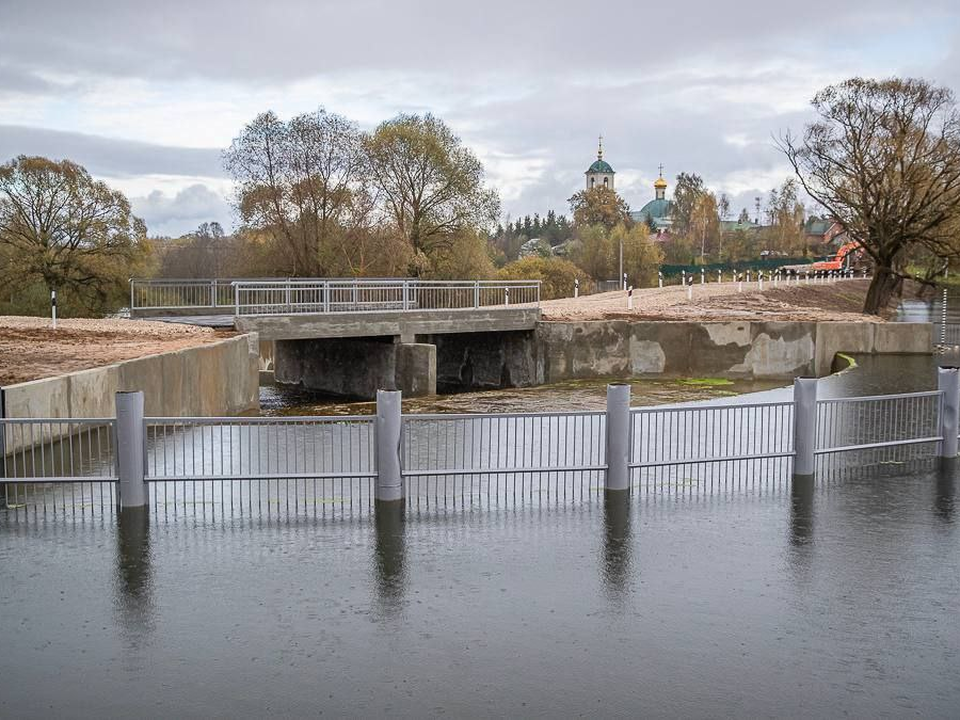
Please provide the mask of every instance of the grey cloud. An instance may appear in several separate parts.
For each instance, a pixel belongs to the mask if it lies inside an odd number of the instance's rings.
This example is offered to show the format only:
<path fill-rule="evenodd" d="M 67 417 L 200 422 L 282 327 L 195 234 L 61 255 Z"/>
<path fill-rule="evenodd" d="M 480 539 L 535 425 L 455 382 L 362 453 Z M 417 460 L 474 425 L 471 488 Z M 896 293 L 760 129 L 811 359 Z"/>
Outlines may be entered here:
<path fill-rule="evenodd" d="M 172 197 L 155 190 L 145 197 L 132 197 L 131 202 L 133 213 L 145 220 L 150 236 L 163 236 L 178 237 L 195 229 L 203 222 L 217 221 L 225 228 L 230 228 L 232 220 L 232 208 L 225 198 L 202 184 L 195 184 L 184 189 Z"/>
<path fill-rule="evenodd" d="M 499 70 L 562 74 L 572 71 L 658 69 L 675 60 L 696 56 L 755 59 L 769 53 L 784 53 L 785 41 L 803 34 L 840 36 L 872 31 L 880 23 L 905 23 L 915 17 L 913 9 L 898 0 L 813 0 L 779 11 L 766 0 L 742 0 L 735 5 L 695 0 L 685 3 L 638 3 L 632 0 L 557 4 L 549 0 L 491 0 L 481 3 L 452 3 L 447 0 L 357 0 L 353 1 L 280 0 L 268 3 L 180 0 L 105 0 L 80 3 L 72 0 L 6 0 L 0 8 L 0 59 L 19 59 L 35 67 L 65 72 L 167 79 L 196 77 L 253 81 L 291 80 L 349 68 L 444 71 L 455 68 L 484 72 Z M 927 0 L 923 11 L 929 15 L 952 8 L 952 0 Z"/>
<path fill-rule="evenodd" d="M 0 162 L 21 154 L 45 156 L 58 159 L 70 159 L 86 167 L 92 174 L 123 178 L 148 174 L 202 177 L 226 177 L 221 162 L 220 149 L 172 147 L 84 134 L 12 125 L 0 125 Z"/>

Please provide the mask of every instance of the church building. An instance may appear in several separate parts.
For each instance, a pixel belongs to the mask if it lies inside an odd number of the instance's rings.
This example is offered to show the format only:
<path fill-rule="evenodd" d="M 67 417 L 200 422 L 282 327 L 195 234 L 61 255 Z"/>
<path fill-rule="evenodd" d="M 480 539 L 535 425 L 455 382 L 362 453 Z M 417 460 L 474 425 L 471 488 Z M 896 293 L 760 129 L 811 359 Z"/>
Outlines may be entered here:
<path fill-rule="evenodd" d="M 642 206 L 640 210 L 630 212 L 631 218 L 634 222 L 648 224 L 658 233 L 669 232 L 672 224 L 672 216 L 673 202 L 665 198 L 668 185 L 662 174 L 663 167 L 661 164 L 659 177 L 654 183 L 654 198 Z M 599 140 L 597 158 L 585 172 L 587 190 L 597 187 L 607 187 L 613 191 L 615 172 L 611 165 L 603 159 L 602 135 Z"/>

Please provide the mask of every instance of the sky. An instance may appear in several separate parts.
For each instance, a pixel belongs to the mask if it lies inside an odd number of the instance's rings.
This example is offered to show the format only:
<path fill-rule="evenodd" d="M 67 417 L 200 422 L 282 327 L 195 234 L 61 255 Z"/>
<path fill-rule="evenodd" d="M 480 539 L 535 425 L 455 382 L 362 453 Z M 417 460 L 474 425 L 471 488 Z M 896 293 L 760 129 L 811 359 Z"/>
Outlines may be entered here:
<path fill-rule="evenodd" d="M 484 163 L 489 184 L 498 189 L 505 215 L 568 211 L 568 198 L 584 186 L 584 171 L 596 157 L 597 135 L 604 135 L 604 158 L 615 168 L 617 190 L 634 209 L 651 199 L 660 162 L 669 181 L 682 171 L 699 173 L 712 190 L 729 194 L 735 212 L 786 179 L 791 173 L 773 138 L 812 120 L 809 102 L 817 90 L 849 77 L 921 76 L 960 93 L 960 1 L 932 0 L 916 5 L 898 0 L 812 0 L 787 5 L 758 0 L 662 2 L 608 0 L 604 2 L 408 0 L 270 0 L 163 0 L 0 0 L 0 163 L 21 154 L 68 158 L 127 195 L 152 235 L 178 236 L 214 219 L 229 230 L 237 226 L 231 180 L 222 167 L 221 152 L 258 113 L 271 109 L 284 118 L 321 107 L 352 119 L 365 131 L 398 114 L 431 112 L 443 118 Z"/>

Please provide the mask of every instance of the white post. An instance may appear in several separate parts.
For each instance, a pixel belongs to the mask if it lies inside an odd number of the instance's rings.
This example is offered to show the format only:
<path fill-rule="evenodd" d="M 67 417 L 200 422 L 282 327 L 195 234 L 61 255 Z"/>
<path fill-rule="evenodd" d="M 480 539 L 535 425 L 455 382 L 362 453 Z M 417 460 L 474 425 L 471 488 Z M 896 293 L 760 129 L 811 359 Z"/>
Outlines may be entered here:
<path fill-rule="evenodd" d="M 686 287 L 686 275 L 685 270 L 681 270 L 681 284 Z"/>
<path fill-rule="evenodd" d="M 376 400 L 376 426 L 377 474 L 375 496 L 377 502 L 397 502 L 403 500 L 403 493 L 400 454 L 402 426 L 401 417 L 401 391 L 378 390 Z"/>
<path fill-rule="evenodd" d="M 57 307 L 56 292 L 54 289 L 51 293 L 51 303 L 52 325 L 52 329 L 55 330 L 57 329 Z"/>
<path fill-rule="evenodd" d="M 630 431 L 630 384 L 615 383 L 607 385 L 606 418 L 606 470 L 605 491 L 627 491 L 629 487 Z"/>
<path fill-rule="evenodd" d="M 687 287 L 687 296 L 688 300 L 692 300 L 692 292 L 693 276 L 692 273 L 688 280 Z"/>
<path fill-rule="evenodd" d="M 938 371 L 938 388 L 942 394 L 942 409 L 940 415 L 940 434 L 941 438 L 940 451 L 940 459 L 956 459 L 958 451 L 958 435 L 960 435 L 960 369 L 953 367 L 940 367 Z"/>
<path fill-rule="evenodd" d="M 749 284 L 751 280 L 751 275 L 750 270 L 747 270 L 746 273 L 746 280 L 747 284 Z"/>
<path fill-rule="evenodd" d="M 575 277 L 574 286 L 574 298 L 577 299 L 579 295 L 579 279 Z"/>
<path fill-rule="evenodd" d="M 627 283 L 627 273 L 622 273 L 622 278 L 623 288 L 626 290 L 628 286 Z"/>
<path fill-rule="evenodd" d="M 738 292 L 741 293 L 743 292 L 743 283 L 742 274 L 738 272 L 735 275 L 738 285 Z"/>
<path fill-rule="evenodd" d="M 629 286 L 627 293 L 627 306 L 628 310 L 633 310 L 633 286 Z"/>
<path fill-rule="evenodd" d="M 722 270 L 718 270 L 718 281 L 717 279 L 718 284 L 722 284 Z"/>
<path fill-rule="evenodd" d="M 705 284 L 705 271 L 702 267 L 700 273 L 700 284 L 703 285 Z"/>
<path fill-rule="evenodd" d="M 663 289 L 663 275 L 661 271 L 658 271 L 658 284 L 659 288 Z"/>
<path fill-rule="evenodd" d="M 818 380 L 814 378 L 798 378 L 794 382 L 794 462 L 793 475 L 795 479 L 812 479 L 815 472 L 815 460 L 817 417 L 817 390 Z"/>
<path fill-rule="evenodd" d="M 144 396 L 142 390 L 134 392 L 118 392 L 115 397 L 116 409 L 116 445 L 120 508 L 124 509 L 148 505 L 148 491 L 144 476 Z"/>
<path fill-rule="evenodd" d="M 505 295 L 505 302 L 504 304 L 508 306 L 510 305 L 510 291 L 509 287 L 505 287 L 504 289 Z"/>
<path fill-rule="evenodd" d="M 474 286 L 474 308 L 480 308 L 480 286 L 479 281 L 475 281 Z"/>
<path fill-rule="evenodd" d="M 761 271 L 759 272 L 758 273 L 758 283 L 759 291 L 763 292 L 763 272 Z"/>

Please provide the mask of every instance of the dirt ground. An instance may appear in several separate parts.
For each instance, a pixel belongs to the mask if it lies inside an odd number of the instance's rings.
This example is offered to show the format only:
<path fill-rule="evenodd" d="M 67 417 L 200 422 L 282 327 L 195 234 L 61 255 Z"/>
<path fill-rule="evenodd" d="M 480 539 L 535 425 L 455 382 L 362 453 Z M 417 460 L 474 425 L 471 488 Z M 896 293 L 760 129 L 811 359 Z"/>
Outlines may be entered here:
<path fill-rule="evenodd" d="M 633 290 L 633 311 L 628 310 L 626 292 L 617 291 L 571 299 L 552 300 L 541 302 L 544 320 L 578 320 L 623 319 L 643 321 L 698 320 L 734 321 L 742 320 L 822 321 L 882 322 L 881 318 L 860 313 L 870 280 L 856 279 L 823 284 L 793 284 L 765 282 L 761 292 L 756 282 L 745 283 L 742 294 L 734 282 L 693 284 L 692 299 L 688 300 L 686 289 L 679 286 Z"/>
<path fill-rule="evenodd" d="M 53 330 L 49 319 L 32 317 L 0 316 L 0 386 L 22 382 L 110 364 L 119 361 L 214 342 L 232 334 L 187 325 L 129 320 L 71 319 L 59 320 L 57 330 Z"/>

